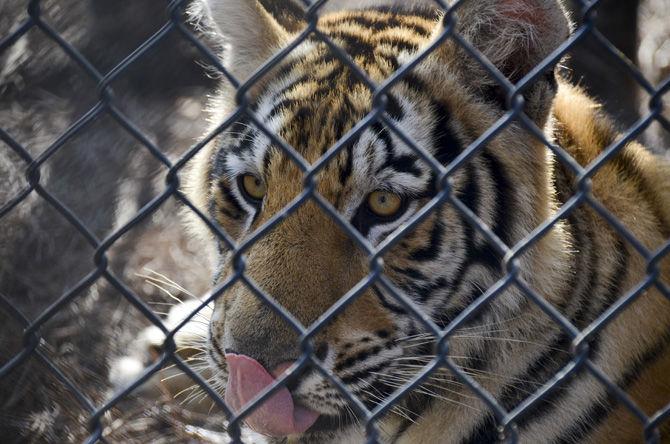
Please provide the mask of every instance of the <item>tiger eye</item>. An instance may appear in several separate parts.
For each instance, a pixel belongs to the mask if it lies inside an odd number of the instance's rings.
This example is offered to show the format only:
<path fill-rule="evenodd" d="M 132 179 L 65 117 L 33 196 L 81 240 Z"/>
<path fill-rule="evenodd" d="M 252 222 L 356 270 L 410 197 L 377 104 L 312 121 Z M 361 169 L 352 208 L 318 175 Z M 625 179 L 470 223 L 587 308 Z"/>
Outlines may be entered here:
<path fill-rule="evenodd" d="M 251 199 L 256 200 L 262 200 L 267 192 L 265 185 L 261 179 L 254 175 L 250 174 L 245 174 L 242 179 L 242 184 L 244 191 Z"/>
<path fill-rule="evenodd" d="M 375 191 L 368 196 L 368 207 L 376 216 L 383 217 L 391 217 L 397 214 L 402 209 L 402 200 L 399 195 L 385 191 Z"/>

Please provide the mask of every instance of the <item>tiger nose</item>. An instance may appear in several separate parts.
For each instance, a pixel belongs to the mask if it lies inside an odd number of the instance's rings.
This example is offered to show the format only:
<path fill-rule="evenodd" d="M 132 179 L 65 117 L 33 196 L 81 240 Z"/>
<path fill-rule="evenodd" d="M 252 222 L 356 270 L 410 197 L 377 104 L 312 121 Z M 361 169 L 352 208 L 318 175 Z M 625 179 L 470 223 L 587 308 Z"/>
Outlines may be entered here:
<path fill-rule="evenodd" d="M 254 359 L 267 369 L 276 369 L 288 362 L 296 362 L 301 356 L 300 337 L 297 332 L 293 331 L 288 327 L 284 328 L 278 324 L 244 323 L 240 324 L 236 323 L 227 323 L 224 333 L 224 350 L 226 354 L 232 353 L 249 357 Z M 315 357 L 321 361 L 325 360 L 329 348 L 327 343 L 313 341 Z"/>
<path fill-rule="evenodd" d="M 267 369 L 274 369 L 279 367 L 283 363 L 296 361 L 300 355 L 300 351 L 297 334 L 288 335 L 291 337 L 286 339 L 287 332 L 282 332 L 271 329 L 265 329 L 260 326 L 250 326 L 250 328 L 246 328 L 241 331 L 227 331 L 224 341 L 225 353 L 230 354 L 244 355 L 254 359 Z"/>

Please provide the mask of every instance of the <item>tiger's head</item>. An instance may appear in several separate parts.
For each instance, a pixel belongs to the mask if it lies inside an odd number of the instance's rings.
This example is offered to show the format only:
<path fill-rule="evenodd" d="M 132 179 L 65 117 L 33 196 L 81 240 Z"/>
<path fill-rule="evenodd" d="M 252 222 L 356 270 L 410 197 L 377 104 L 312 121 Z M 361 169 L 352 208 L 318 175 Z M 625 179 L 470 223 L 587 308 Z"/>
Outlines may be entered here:
<path fill-rule="evenodd" d="M 279 63 L 262 73 L 240 96 L 227 80 L 212 103 L 214 128 L 227 121 L 227 127 L 198 154 L 189 175 L 188 196 L 239 245 L 244 245 L 243 258 L 235 256 L 224 242 L 213 235 L 206 236 L 217 255 L 216 284 L 223 284 L 243 268 L 245 277 L 226 287 L 216 301 L 210 325 L 209 357 L 232 408 L 239 411 L 302 356 L 298 332 L 258 296 L 262 290 L 306 329 L 338 307 L 312 338 L 314 357 L 369 409 L 373 409 L 429 361 L 435 340 L 395 293 L 404 293 L 425 316 L 443 328 L 502 276 L 502 257 L 468 219 L 476 216 L 503 242 L 512 246 L 547 218 L 553 208 L 546 150 L 518 121 L 493 134 L 487 131 L 507 113 L 506 92 L 458 42 L 443 35 L 457 18 L 456 32 L 513 82 L 518 81 L 567 37 L 570 28 L 561 7 L 555 0 L 486 0 L 461 3 L 453 16 L 426 7 L 402 8 L 375 7 L 322 14 L 315 31 L 285 54 Z M 343 394 L 319 371 L 308 365 L 245 420 L 255 430 L 272 437 L 300 435 L 306 440 L 352 433 L 357 420 Z M 247 79 L 277 51 L 291 46 L 306 25 L 286 8 L 281 17 L 271 14 L 272 4 L 248 0 L 209 0 L 204 6 L 224 43 L 224 64 L 237 79 Z M 556 84 L 551 67 L 523 89 L 525 114 L 539 129 L 546 125 Z M 523 275 L 532 283 L 557 281 L 550 259 L 530 251 L 520 258 Z M 510 289 L 488 306 L 469 326 L 514 314 L 521 297 Z M 429 48 L 431 52 L 381 94 L 376 95 L 362 73 L 379 86 Z M 482 142 L 486 146 L 453 171 L 446 183 L 435 163 L 445 167 L 461 157 L 470 145 Z M 452 342 L 449 353 L 468 358 L 479 350 L 475 339 Z M 321 35 L 345 52 L 357 68 L 346 65 Z M 446 186 L 469 215 L 441 192 Z M 374 263 L 368 248 L 383 250 Z M 411 146 L 409 141 L 432 157 L 433 163 Z M 288 153 L 284 146 L 293 147 L 299 159 Z M 554 243 L 551 233 L 541 242 Z M 243 101 L 248 112 L 237 109 Z"/>

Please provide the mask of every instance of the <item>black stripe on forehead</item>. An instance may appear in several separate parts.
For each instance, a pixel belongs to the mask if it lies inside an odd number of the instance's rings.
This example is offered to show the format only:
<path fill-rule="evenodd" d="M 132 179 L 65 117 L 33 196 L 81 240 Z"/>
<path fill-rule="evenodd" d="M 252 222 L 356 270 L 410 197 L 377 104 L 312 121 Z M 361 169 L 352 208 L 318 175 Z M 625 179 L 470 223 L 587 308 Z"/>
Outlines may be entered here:
<path fill-rule="evenodd" d="M 345 81 L 342 90 L 343 100 L 342 114 L 350 119 L 333 119 L 333 124 L 342 128 L 335 128 L 335 132 L 340 138 L 343 134 L 345 127 L 352 127 L 356 122 L 352 118 L 358 111 L 348 98 L 347 93 L 352 90 L 363 85 L 362 81 L 347 67 L 332 54 L 328 52 L 310 61 L 311 55 L 304 55 L 281 68 L 275 77 L 279 82 L 286 81 L 292 76 L 297 76 L 294 80 L 276 90 L 270 85 L 266 94 L 272 94 L 272 99 L 262 99 L 258 101 L 271 100 L 273 104 L 267 116 L 262 116 L 265 123 L 276 117 L 284 110 L 290 110 L 297 114 L 299 118 L 308 117 L 309 108 L 313 108 L 317 103 L 336 91 L 333 87 L 334 81 Z M 307 98 L 303 99 L 285 97 L 297 87 L 307 82 L 323 83 L 322 85 Z M 386 111 L 394 120 L 399 121 L 405 117 L 401 104 L 393 94 L 387 94 L 387 100 Z M 367 44 L 356 39 L 352 44 L 356 52 L 364 52 L 368 50 L 361 47 Z M 336 65 L 324 75 L 318 75 L 319 70 L 312 68 L 321 67 L 332 63 Z M 399 62 L 394 58 L 388 58 L 387 62 L 392 66 L 397 68 Z M 376 48 L 372 45 L 368 45 L 371 52 Z M 385 55 L 378 56 L 387 59 Z M 299 73 L 306 70 L 310 72 Z"/>
<path fill-rule="evenodd" d="M 353 72 L 341 63 L 323 76 L 318 76 L 313 73 L 317 71 L 315 68 L 321 67 L 325 64 L 330 63 L 330 56 L 312 62 L 308 62 L 306 67 L 301 68 L 313 71 L 312 73 L 300 75 L 294 80 L 276 91 L 270 86 L 267 95 L 272 95 L 271 99 L 263 98 L 259 101 L 271 100 L 272 106 L 267 115 L 261 116 L 262 120 L 267 123 L 285 110 L 298 114 L 298 118 L 312 117 L 304 114 L 317 109 L 323 100 L 330 96 L 335 97 L 337 90 L 341 91 L 342 97 L 342 114 L 350 119 L 335 119 L 331 124 L 344 126 L 348 123 L 352 126 L 363 118 L 366 110 L 359 110 L 350 100 L 348 93 L 357 87 L 363 86 L 363 82 L 355 76 Z M 318 87 L 308 97 L 302 98 L 286 97 L 297 88 L 308 82 L 317 83 Z M 390 102 L 389 107 L 396 116 L 401 112 L 400 106 L 395 100 Z M 335 82 L 344 80 L 344 84 L 339 90 L 335 86 Z M 341 136 L 342 131 L 335 131 Z M 284 124 L 289 125 L 291 121 Z"/>
<path fill-rule="evenodd" d="M 358 35 L 352 32 L 335 30 L 328 33 L 338 40 L 338 44 L 351 58 L 355 59 L 361 57 L 370 62 L 377 62 L 381 59 L 392 68 L 393 71 L 397 70 L 400 66 L 395 55 L 384 54 L 380 49 L 384 46 L 391 46 L 400 51 L 416 52 L 420 48 L 415 43 L 399 38 L 393 38 L 389 37 L 381 38 L 376 42 L 370 42 L 363 39 Z M 381 67 L 382 65 L 378 63 L 376 64 Z"/>
<path fill-rule="evenodd" d="M 250 119 L 245 115 L 234 122 L 230 125 L 226 132 L 234 136 L 234 137 L 238 137 L 250 128 Z"/>
<path fill-rule="evenodd" d="M 437 161 L 445 166 L 451 163 L 462 151 L 462 145 L 449 125 L 449 112 L 444 104 L 438 102 L 434 102 L 430 105 L 433 110 L 433 121 L 432 140 L 434 144 L 432 154 Z M 416 165 L 419 160 L 417 153 L 407 153 L 396 155 L 396 149 L 388 129 L 379 122 L 375 122 L 371 127 L 378 139 L 383 143 L 386 155 L 386 159 L 376 172 L 378 173 L 387 168 L 392 168 L 399 172 L 412 174 L 417 177 L 421 176 L 421 169 Z M 395 105 L 400 113 L 404 116 L 398 103 L 394 100 Z M 432 188 L 436 177 L 432 177 Z"/>
<path fill-rule="evenodd" d="M 281 67 L 272 75 L 273 79 L 285 79 L 291 76 L 296 71 L 300 70 L 302 64 L 306 63 L 323 66 L 333 63 L 337 64 L 338 68 L 343 66 L 337 57 L 324 46 L 322 50 L 316 49 L 316 51 L 322 54 L 315 56 L 315 52 L 309 52 L 306 54 L 296 57 L 289 56 Z M 285 88 L 279 91 L 276 95 L 280 95 L 294 84 L 310 79 L 315 80 L 322 79 L 309 72 L 301 72 L 297 79 Z M 319 43 L 314 41 L 310 37 L 310 42 L 317 44 Z"/>
<path fill-rule="evenodd" d="M 395 156 L 395 145 L 394 145 L 388 129 L 379 122 L 375 122 L 370 128 L 374 133 L 374 141 L 368 149 L 374 149 L 374 142 L 381 142 L 383 147 L 383 153 L 384 159 L 380 166 L 375 170 L 375 174 L 379 174 L 386 169 L 394 169 L 398 172 L 406 172 L 417 176 L 421 176 L 421 170 L 416 167 L 416 161 L 419 159 L 415 156 L 406 154 Z"/>
<path fill-rule="evenodd" d="M 269 114 L 263 119 L 265 123 L 275 118 L 282 112 L 291 108 L 298 105 L 300 101 L 297 99 L 287 98 L 283 98 L 278 102 L 273 105 L 271 110 Z"/>
<path fill-rule="evenodd" d="M 348 143 L 345 148 L 345 161 L 343 166 L 340 171 L 339 179 L 341 184 L 345 185 L 352 173 L 353 169 L 353 149 L 354 143 Z"/>
<path fill-rule="evenodd" d="M 328 31 L 328 35 L 337 39 L 339 44 L 351 58 L 355 58 L 358 56 L 362 56 L 368 59 L 374 58 L 375 51 L 378 46 L 362 39 L 360 35 L 348 31 L 340 30 Z"/>
<path fill-rule="evenodd" d="M 342 138 L 345 134 L 348 131 L 356 125 L 359 121 L 363 119 L 366 110 L 358 110 L 355 105 L 351 100 L 349 96 L 345 95 L 342 99 L 342 106 L 338 115 L 332 123 L 334 128 L 334 133 L 338 140 Z M 354 143 L 358 141 L 359 137 L 357 136 L 353 141 Z"/>
<path fill-rule="evenodd" d="M 416 43 L 405 40 L 401 38 L 383 37 L 378 40 L 379 45 L 389 45 L 405 51 L 412 52 L 418 51 L 419 47 Z"/>
<path fill-rule="evenodd" d="M 434 127 L 431 135 L 435 144 L 434 158 L 441 164 L 446 166 L 453 162 L 456 158 L 463 150 L 462 144 L 453 131 L 450 125 L 450 113 L 446 106 L 440 102 L 434 101 L 431 106 L 434 111 Z"/>
<path fill-rule="evenodd" d="M 376 16 L 370 16 L 356 15 L 354 16 L 346 17 L 334 22 L 337 24 L 353 23 L 377 32 L 385 30 L 389 28 L 406 28 L 419 35 L 426 38 L 430 37 L 432 33 L 432 30 L 417 23 L 411 23 L 406 20 L 403 20 L 404 17 L 392 16 L 383 17 L 378 15 Z M 372 10 L 372 12 L 378 12 L 373 10 Z"/>
<path fill-rule="evenodd" d="M 249 157 L 257 131 L 250 123 L 249 118 L 243 118 L 230 125 L 227 131 L 220 135 L 215 141 L 217 148 L 211 157 L 210 162 L 211 167 L 208 178 L 210 182 L 214 182 L 221 177 L 231 173 L 231 171 L 228 166 L 228 160 L 229 156 L 235 156 L 240 159 L 244 159 Z"/>
<path fill-rule="evenodd" d="M 336 78 L 343 76 L 348 76 L 347 81 L 350 84 L 362 84 L 361 80 L 357 78 L 332 52 L 326 45 L 314 40 L 315 49 L 303 55 L 287 59 L 284 65 L 272 75 L 273 82 L 277 82 L 288 81 L 292 76 L 296 77 L 288 83 L 275 91 L 271 83 L 268 89 L 269 94 L 274 94 L 273 101 L 281 100 L 283 96 L 297 85 L 310 81 L 317 82 L 324 82 L 324 85 Z M 319 67 L 323 68 L 328 65 L 333 65 L 333 69 L 324 75 L 316 75 L 320 73 L 312 68 Z"/>
<path fill-rule="evenodd" d="M 377 121 L 372 124 L 370 128 L 374 131 L 375 138 L 379 140 L 383 143 L 387 158 L 393 156 L 393 143 L 388 130 L 383 124 Z"/>
<path fill-rule="evenodd" d="M 395 96 L 391 93 L 386 95 L 387 100 L 386 111 L 394 120 L 399 121 L 403 119 L 405 115 L 399 102 Z"/>
<path fill-rule="evenodd" d="M 431 132 L 432 150 L 432 156 L 441 164 L 447 167 L 463 150 L 463 144 L 453 130 L 450 124 L 450 112 L 444 103 L 432 100 L 430 107 L 432 111 L 432 116 L 425 116 L 426 121 L 432 117 L 433 127 Z M 388 129 L 376 121 L 371 127 L 377 137 L 384 145 L 387 155 L 384 165 L 379 170 L 388 166 L 396 166 L 399 171 L 408 172 L 419 176 L 419 170 L 414 166 L 419 157 L 414 153 L 399 156 L 395 156 L 394 146 Z M 409 90 L 423 98 L 430 98 L 427 91 L 425 82 L 418 76 L 410 72 L 403 77 L 403 83 Z M 401 121 L 406 115 L 397 99 L 390 93 L 388 96 L 387 113 L 397 121 Z M 435 182 L 435 176 L 431 180 Z"/>
<path fill-rule="evenodd" d="M 212 165 L 209 174 L 208 180 L 211 182 L 226 174 L 226 159 L 227 153 L 225 149 L 219 147 L 214 153 L 211 158 L 209 164 Z M 220 144 L 217 139 L 217 145 L 221 145 Z M 219 136 L 219 141 L 221 138 Z"/>
<path fill-rule="evenodd" d="M 424 96 L 429 98 L 433 96 L 428 87 L 426 83 L 420 76 L 410 70 L 402 75 L 402 81 L 406 87 L 414 92 L 419 95 Z"/>
<path fill-rule="evenodd" d="M 212 174 L 217 177 L 225 173 L 225 163 L 227 155 L 231 152 L 239 155 L 248 150 L 252 143 L 257 130 L 253 126 L 249 118 L 244 116 L 234 122 L 220 135 L 215 142 L 218 148 L 212 159 L 213 167 Z"/>
<path fill-rule="evenodd" d="M 247 128 L 243 134 L 236 140 L 231 149 L 231 153 L 241 156 L 250 151 L 251 151 L 256 134 L 256 130 L 249 128 Z"/>
<path fill-rule="evenodd" d="M 398 173 L 406 173 L 418 178 L 420 178 L 422 174 L 422 170 L 417 165 L 418 158 L 412 154 L 402 154 L 404 155 L 388 157 L 386 161 L 377 169 L 376 173 L 379 173 L 386 169 L 392 169 Z"/>
<path fill-rule="evenodd" d="M 300 76 L 277 92 L 269 91 L 273 95 L 272 100 L 272 110 L 265 116 L 261 116 L 266 123 L 277 115 L 283 109 L 289 109 L 302 103 L 312 103 L 321 100 L 333 91 L 332 86 L 333 80 L 337 78 L 342 72 L 342 68 L 339 67 L 325 77 L 316 77 L 312 75 L 308 75 Z M 292 97 L 286 97 L 297 88 L 306 83 L 317 83 L 319 86 L 309 97 L 304 99 Z"/>
<path fill-rule="evenodd" d="M 406 5 L 398 5 L 394 4 L 386 5 L 381 5 L 368 9 L 364 9 L 374 12 L 380 12 L 402 16 L 414 16 L 433 21 L 440 19 L 441 9 L 436 6 L 422 5 L 411 5 L 410 2 L 406 2 Z"/>

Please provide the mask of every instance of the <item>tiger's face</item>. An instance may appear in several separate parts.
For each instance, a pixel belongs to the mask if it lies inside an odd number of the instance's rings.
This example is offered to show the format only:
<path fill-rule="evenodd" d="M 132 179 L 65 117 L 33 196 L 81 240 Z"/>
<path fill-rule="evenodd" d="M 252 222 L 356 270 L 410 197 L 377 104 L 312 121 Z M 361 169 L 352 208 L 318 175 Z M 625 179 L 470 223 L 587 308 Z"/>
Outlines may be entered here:
<path fill-rule="evenodd" d="M 428 318 L 443 328 L 501 277 L 501 257 L 448 196 L 452 196 L 507 244 L 512 245 L 546 218 L 546 161 L 533 138 L 513 124 L 490 140 L 485 148 L 452 173 L 447 185 L 435 164 L 448 166 L 505 114 L 492 80 L 453 43 L 446 42 L 394 85 L 385 96 L 377 99 L 367 83 L 313 35 L 295 49 L 250 92 L 252 118 L 242 112 L 199 156 L 188 184 L 196 201 L 245 252 L 240 260 L 219 241 L 212 240 L 219 252 L 216 283 L 225 283 L 243 268 L 245 277 L 226 287 L 216 302 L 210 326 L 209 358 L 225 389 L 226 401 L 238 412 L 302 356 L 299 333 L 258 295 L 262 291 L 307 329 L 331 311 L 337 311 L 312 337 L 314 357 L 369 409 L 374 409 L 431 361 L 435 340 L 396 295 L 402 292 Z M 405 12 L 373 9 L 329 14 L 319 20 L 319 29 L 341 47 L 373 82 L 380 84 L 429 46 L 441 34 L 440 12 L 424 10 Z M 308 366 L 292 375 L 287 384 L 246 419 L 247 424 L 265 435 L 277 437 L 301 435 L 307 439 L 351 433 L 358 421 L 346 398 L 320 371 Z M 236 13 L 253 22 L 247 29 L 266 29 L 265 42 L 249 41 L 232 31 L 230 67 L 238 75 L 246 74 L 250 47 L 261 61 L 268 47 L 281 47 L 291 36 L 261 6 L 222 1 L 210 3 L 214 18 Z M 544 125 L 554 87 L 550 76 L 541 78 L 526 95 L 528 112 L 539 126 Z M 513 314 L 520 298 L 510 291 L 467 328 Z M 452 355 L 476 359 L 480 344 L 465 337 L 451 344 Z M 217 115 L 226 116 L 234 109 L 234 91 L 225 87 L 215 106 Z M 281 146 L 291 146 L 299 156 L 298 161 Z M 374 261 L 367 248 L 383 252 Z M 432 156 L 433 165 L 415 147 Z M 383 102 L 384 114 L 373 112 Z M 539 261 L 530 253 L 525 262 Z"/>

